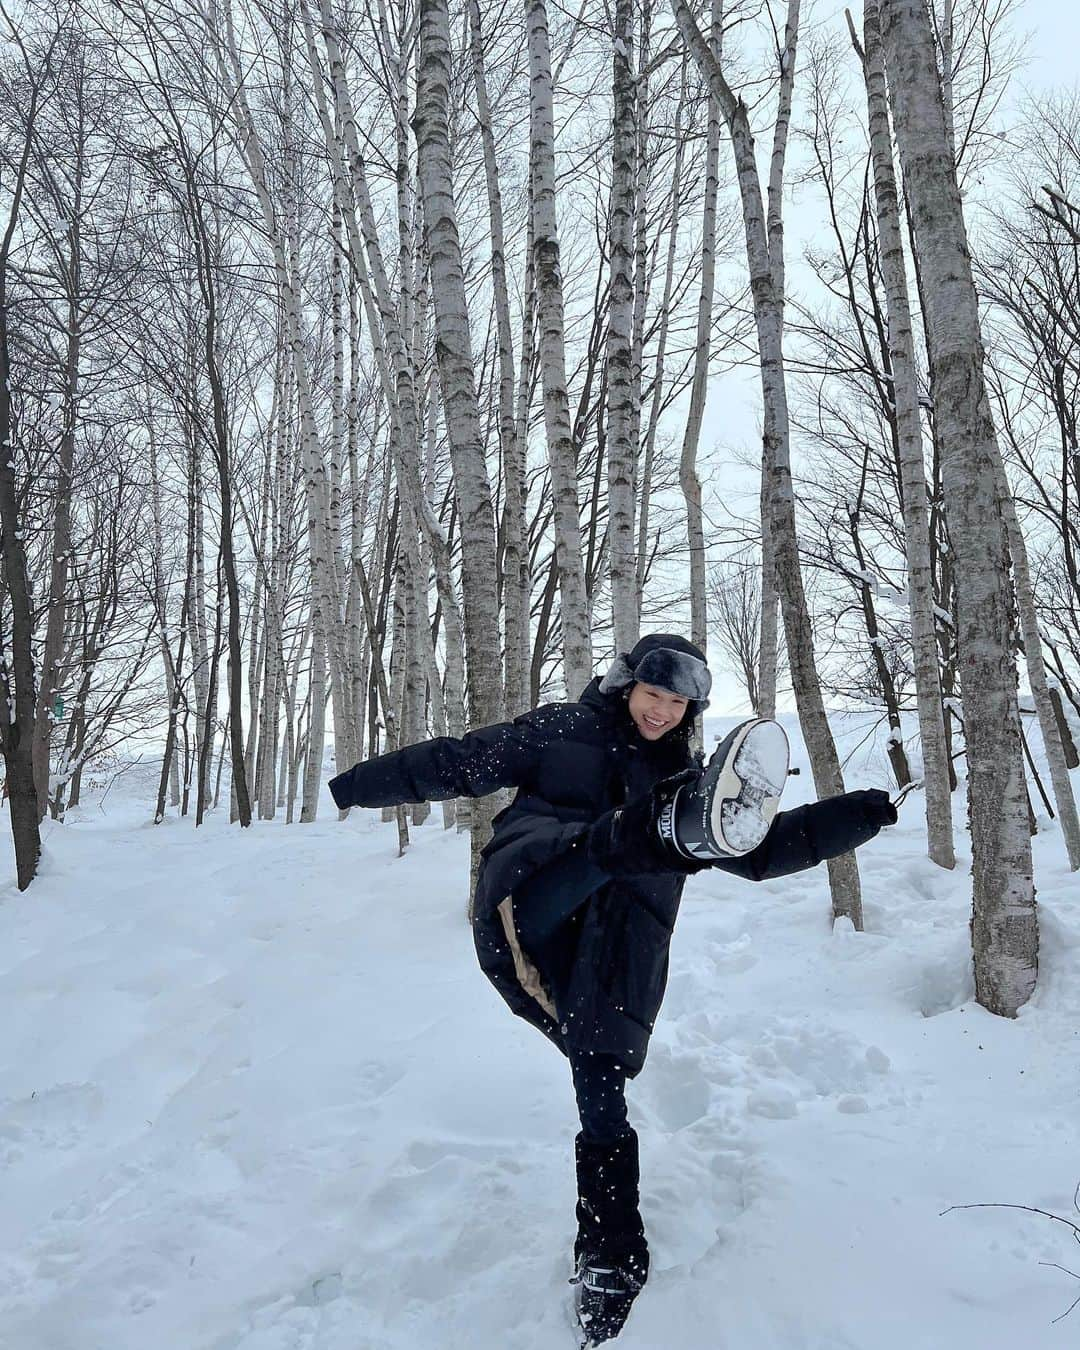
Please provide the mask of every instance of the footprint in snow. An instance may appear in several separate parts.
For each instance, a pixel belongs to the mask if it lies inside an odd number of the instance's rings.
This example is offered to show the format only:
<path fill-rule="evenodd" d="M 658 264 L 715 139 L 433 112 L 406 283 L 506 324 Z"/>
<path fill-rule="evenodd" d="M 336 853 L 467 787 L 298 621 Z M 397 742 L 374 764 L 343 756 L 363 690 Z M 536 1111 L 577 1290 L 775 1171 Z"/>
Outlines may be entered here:
<path fill-rule="evenodd" d="M 392 1090 L 405 1076 L 405 1067 L 388 1064 L 381 1061 L 370 1061 L 357 1066 L 355 1071 L 358 1081 L 358 1090 L 363 1100 L 370 1102 L 380 1099 Z"/>
<path fill-rule="evenodd" d="M 643 1102 L 667 1131 L 674 1132 L 692 1124 L 708 1114 L 710 1105 L 710 1087 L 700 1055 L 674 1052 L 665 1044 L 655 1044 L 651 1049 L 648 1073 L 642 1076 L 640 1095 Z"/>
<path fill-rule="evenodd" d="M 761 1028 L 743 1046 L 754 1096 L 761 1096 L 764 1108 L 751 1107 L 752 1114 L 789 1116 L 794 1113 L 785 1106 L 773 1111 L 767 1105 L 769 1098 L 784 1093 L 795 1103 L 854 1097 L 869 1097 L 879 1077 L 889 1071 L 889 1058 L 876 1046 L 865 1046 L 856 1037 L 834 1026 L 792 1018 L 775 1018 Z"/>
<path fill-rule="evenodd" d="M 750 934 L 744 933 L 734 940 L 725 942 L 713 940 L 706 941 L 705 949 L 714 970 L 717 974 L 730 975 L 746 972 L 758 964 L 758 957 L 752 949 L 753 940 Z"/>
<path fill-rule="evenodd" d="M 643 1207 L 658 1269 L 692 1267 L 719 1243 L 725 1243 L 742 1215 L 753 1205 L 766 1187 L 755 1143 L 749 1138 L 741 1112 L 721 1108 L 666 1139 L 656 1154 L 652 1154 L 646 1141 L 647 1165 L 643 1170 Z"/>
<path fill-rule="evenodd" d="M 774 1085 L 767 1085 L 751 1092 L 747 1099 L 747 1110 L 750 1114 L 771 1119 L 787 1119 L 795 1117 L 798 1113 L 798 1105 L 794 1096 L 787 1089 Z"/>
<path fill-rule="evenodd" d="M 315 1277 L 296 1294 L 296 1304 L 306 1307 L 321 1307 L 341 1297 L 343 1290 L 343 1277 L 338 1271 Z"/>
<path fill-rule="evenodd" d="M 88 1083 L 66 1083 L 35 1091 L 22 1099 L 10 1099 L 0 1104 L 0 1163 L 11 1165 L 20 1159 L 25 1152 L 62 1151 L 75 1147 L 101 1111 L 103 1100 L 99 1087 Z"/>

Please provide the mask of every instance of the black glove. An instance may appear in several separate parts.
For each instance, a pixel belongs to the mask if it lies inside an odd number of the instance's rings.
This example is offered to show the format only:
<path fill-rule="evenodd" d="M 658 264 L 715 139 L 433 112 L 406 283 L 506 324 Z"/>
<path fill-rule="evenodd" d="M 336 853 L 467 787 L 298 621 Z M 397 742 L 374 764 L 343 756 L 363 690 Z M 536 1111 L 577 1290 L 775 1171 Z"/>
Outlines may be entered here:
<path fill-rule="evenodd" d="M 876 789 L 855 791 L 847 794 L 850 800 L 859 807 L 868 823 L 879 829 L 883 826 L 897 824 L 898 813 L 887 791 Z"/>
<path fill-rule="evenodd" d="M 661 839 L 657 826 L 660 812 L 681 785 L 698 777 L 701 770 L 689 769 L 658 782 L 650 791 L 603 815 L 587 829 L 582 838 L 589 860 L 613 876 L 632 875 L 669 871 L 691 873 L 701 870 L 702 864 L 683 857 Z"/>

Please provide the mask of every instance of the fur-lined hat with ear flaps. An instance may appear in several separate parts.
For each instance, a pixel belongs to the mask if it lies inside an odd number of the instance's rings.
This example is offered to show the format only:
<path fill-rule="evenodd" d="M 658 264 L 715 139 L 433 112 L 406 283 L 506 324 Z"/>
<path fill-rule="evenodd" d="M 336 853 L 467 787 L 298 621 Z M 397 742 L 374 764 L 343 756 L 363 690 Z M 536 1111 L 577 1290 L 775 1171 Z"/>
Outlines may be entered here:
<path fill-rule="evenodd" d="M 711 676 L 702 651 L 685 639 L 673 634 L 653 634 L 640 639 L 629 654 L 618 654 L 599 685 L 601 694 L 628 688 L 638 681 L 685 697 L 694 704 L 693 715 L 698 716 L 708 705 L 708 695 L 711 689 Z"/>

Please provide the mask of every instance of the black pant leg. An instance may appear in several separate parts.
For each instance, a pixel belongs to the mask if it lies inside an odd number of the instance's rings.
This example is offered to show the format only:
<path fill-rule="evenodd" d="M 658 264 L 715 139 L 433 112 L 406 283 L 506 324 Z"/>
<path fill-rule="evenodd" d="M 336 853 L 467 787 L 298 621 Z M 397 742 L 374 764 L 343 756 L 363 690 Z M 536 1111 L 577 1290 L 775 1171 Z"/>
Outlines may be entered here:
<path fill-rule="evenodd" d="M 591 1142 L 609 1143 L 626 1137 L 630 1132 L 625 1095 L 626 1071 L 620 1063 L 611 1056 L 575 1049 L 568 1052 L 581 1125 L 582 1134 Z"/>

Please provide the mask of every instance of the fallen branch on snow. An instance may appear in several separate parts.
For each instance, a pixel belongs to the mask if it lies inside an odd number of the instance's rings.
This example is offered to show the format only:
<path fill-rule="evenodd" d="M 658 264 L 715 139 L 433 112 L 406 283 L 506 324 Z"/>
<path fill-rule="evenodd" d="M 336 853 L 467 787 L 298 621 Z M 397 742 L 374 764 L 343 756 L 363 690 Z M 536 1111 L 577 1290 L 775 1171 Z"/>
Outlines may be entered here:
<path fill-rule="evenodd" d="M 984 1202 L 952 1206 L 941 1212 L 939 1218 L 956 1210 L 963 1210 L 979 1208 L 1003 1208 L 1020 1210 L 1046 1217 L 1069 1228 L 1072 1232 L 1074 1241 L 1080 1246 L 1080 1226 L 1070 1219 L 1038 1207 L 1004 1202 Z M 1040 1265 L 1060 1270 L 1080 1281 L 1080 1274 L 1056 1262 L 1040 1261 Z M 1052 1318 L 1051 1325 L 1065 1319 L 1080 1303 L 1080 1294 L 1059 1317 Z M 1073 1208 L 1080 1215 L 1080 1182 L 1073 1193 Z"/>

